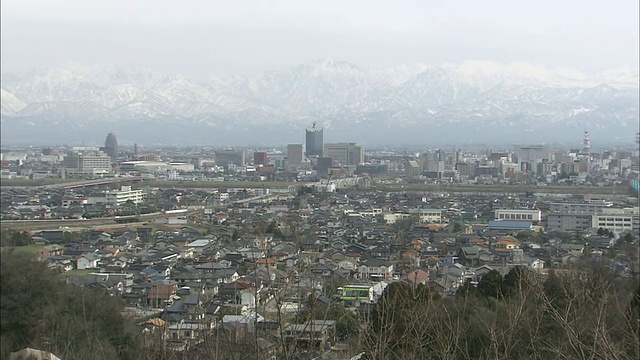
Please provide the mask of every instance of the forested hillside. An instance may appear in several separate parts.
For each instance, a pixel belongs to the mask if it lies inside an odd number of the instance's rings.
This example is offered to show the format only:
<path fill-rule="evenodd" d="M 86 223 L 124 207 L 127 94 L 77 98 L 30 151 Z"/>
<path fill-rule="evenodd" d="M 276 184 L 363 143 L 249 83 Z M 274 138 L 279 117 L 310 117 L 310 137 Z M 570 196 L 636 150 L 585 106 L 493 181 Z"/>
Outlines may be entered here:
<path fill-rule="evenodd" d="M 34 260 L 27 255 L 3 252 L 1 256 L 1 296 L 0 300 L 1 348 L 0 358 L 7 359 L 10 352 L 26 347 L 50 351 L 64 360 L 79 359 L 137 359 L 135 352 L 134 330 L 122 315 L 123 304 L 120 298 L 112 297 L 99 289 L 88 289 L 66 284 L 62 276 L 48 269 L 45 264 Z"/>
<path fill-rule="evenodd" d="M 424 286 L 413 287 L 403 283 L 394 283 L 388 287 L 376 307 L 363 337 L 362 349 L 367 352 L 369 359 L 636 359 L 640 353 L 639 341 L 640 331 L 640 289 L 636 278 L 618 276 L 606 267 L 586 265 L 581 268 L 557 274 L 552 271 L 546 278 L 536 277 L 526 269 L 516 267 L 503 277 L 495 270 L 488 272 L 475 287 L 470 282 L 460 288 L 455 298 L 443 299 L 435 292 Z"/>

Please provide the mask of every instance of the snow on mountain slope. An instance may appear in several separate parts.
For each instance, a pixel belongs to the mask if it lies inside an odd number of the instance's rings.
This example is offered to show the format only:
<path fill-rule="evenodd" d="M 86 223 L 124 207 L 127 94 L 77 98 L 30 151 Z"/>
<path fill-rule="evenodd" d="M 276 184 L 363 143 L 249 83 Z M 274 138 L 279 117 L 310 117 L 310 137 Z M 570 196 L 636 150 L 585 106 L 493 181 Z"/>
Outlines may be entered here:
<path fill-rule="evenodd" d="M 76 65 L 25 74 L 2 74 L 2 113 L 3 127 L 16 126 L 23 121 L 44 126 L 64 123 L 74 127 L 90 128 L 99 122 L 115 128 L 150 123 L 188 129 L 200 126 L 227 131 L 260 127 L 276 133 L 303 127 L 314 121 L 345 132 L 364 126 L 371 137 L 389 135 L 388 131 L 397 127 L 421 129 L 426 126 L 435 126 L 445 133 L 445 128 L 467 125 L 499 131 L 506 127 L 543 128 L 547 126 L 583 126 L 594 124 L 614 131 L 638 121 L 638 70 L 624 68 L 607 70 L 599 74 L 590 75 L 571 69 L 561 68 L 553 69 L 525 63 L 500 64 L 487 61 L 470 61 L 457 65 L 427 66 L 422 64 L 404 65 L 383 69 L 365 69 L 344 61 L 323 59 L 279 71 L 265 72 L 254 77 L 238 76 L 223 78 L 205 78 L 199 82 L 177 74 L 162 74 L 146 68 L 125 69 L 107 65 L 91 66 Z M 385 128 L 387 132 L 375 132 Z"/>
<path fill-rule="evenodd" d="M 0 114 L 13 114 L 18 113 L 25 108 L 27 104 L 17 98 L 14 94 L 3 89 L 0 89 Z"/>

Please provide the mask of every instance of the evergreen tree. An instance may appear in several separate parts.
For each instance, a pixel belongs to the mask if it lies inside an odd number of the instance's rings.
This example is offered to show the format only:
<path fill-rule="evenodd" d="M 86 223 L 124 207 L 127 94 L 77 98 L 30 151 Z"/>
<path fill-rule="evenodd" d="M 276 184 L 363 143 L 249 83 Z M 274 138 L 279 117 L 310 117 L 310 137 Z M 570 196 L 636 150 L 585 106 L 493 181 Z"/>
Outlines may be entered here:
<path fill-rule="evenodd" d="M 484 275 L 481 279 L 478 284 L 478 289 L 480 293 L 486 297 L 490 297 L 497 298 L 501 297 L 501 291 L 503 279 L 499 272 L 496 270 L 492 270 Z"/>
<path fill-rule="evenodd" d="M 526 273 L 527 271 L 524 267 L 520 266 L 516 266 L 511 269 L 504 278 L 501 285 L 501 290 L 502 296 L 508 297 L 512 295 L 522 288 L 525 284 Z"/>

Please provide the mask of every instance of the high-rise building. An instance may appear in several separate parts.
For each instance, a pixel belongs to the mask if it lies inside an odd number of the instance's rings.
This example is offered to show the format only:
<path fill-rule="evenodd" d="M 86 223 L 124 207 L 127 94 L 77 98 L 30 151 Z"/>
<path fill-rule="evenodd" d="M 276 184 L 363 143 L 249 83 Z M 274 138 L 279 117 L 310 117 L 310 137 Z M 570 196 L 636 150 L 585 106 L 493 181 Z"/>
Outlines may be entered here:
<path fill-rule="evenodd" d="M 254 152 L 254 165 L 264 165 L 268 164 L 268 157 L 266 152 Z"/>
<path fill-rule="evenodd" d="M 524 165 L 534 169 L 531 164 L 535 164 L 544 160 L 551 160 L 551 152 L 548 145 L 527 145 L 525 146 L 520 146 L 516 147 L 515 152 L 520 169 L 518 170 L 522 171 L 522 163 L 530 163 L 530 165 Z"/>
<path fill-rule="evenodd" d="M 298 167 L 302 163 L 304 154 L 304 148 L 302 144 L 288 144 L 287 147 L 287 167 L 291 168 Z"/>
<path fill-rule="evenodd" d="M 333 143 L 331 144 L 326 144 L 324 148 L 324 156 L 331 158 L 339 165 L 343 166 L 356 165 L 360 164 L 364 162 L 364 148 L 361 146 L 354 143 Z"/>
<path fill-rule="evenodd" d="M 84 155 L 76 153 L 71 153 L 63 158 L 62 165 L 65 169 L 65 174 L 71 176 L 95 176 L 107 174 L 111 172 L 111 158 L 105 154 L 101 152 L 99 153 L 90 155 L 86 154 Z"/>
<path fill-rule="evenodd" d="M 226 167 L 231 164 L 238 166 L 245 166 L 245 154 L 244 150 L 225 149 L 227 150 L 217 150 L 215 153 L 215 161 L 217 165 Z"/>
<path fill-rule="evenodd" d="M 319 157 L 318 160 L 316 168 L 318 175 L 323 175 L 323 176 L 328 174 L 329 170 L 333 165 L 333 160 L 332 158 L 324 157 Z"/>
<path fill-rule="evenodd" d="M 591 152 L 591 149 L 589 137 L 589 133 L 588 131 L 584 131 L 583 140 L 583 144 L 582 155 L 584 155 L 589 156 Z"/>
<path fill-rule="evenodd" d="M 321 157 L 323 156 L 323 128 L 316 128 L 316 124 L 314 121 L 312 128 L 306 130 L 306 156 L 310 157 L 314 156 Z"/>
<path fill-rule="evenodd" d="M 118 146 L 117 139 L 114 133 L 110 132 L 107 136 L 105 142 L 104 151 L 113 161 L 118 155 Z"/>

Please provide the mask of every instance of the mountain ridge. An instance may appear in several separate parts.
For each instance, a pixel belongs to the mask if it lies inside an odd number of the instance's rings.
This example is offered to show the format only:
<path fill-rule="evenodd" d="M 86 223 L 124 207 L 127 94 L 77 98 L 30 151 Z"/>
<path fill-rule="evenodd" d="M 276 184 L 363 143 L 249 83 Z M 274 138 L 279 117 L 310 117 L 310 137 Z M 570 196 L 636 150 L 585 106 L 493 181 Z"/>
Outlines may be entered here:
<path fill-rule="evenodd" d="M 425 65 L 404 65 L 383 69 L 366 69 L 345 61 L 322 59 L 283 70 L 264 72 L 256 76 L 208 77 L 195 81 L 179 74 L 163 74 L 146 68 L 126 69 L 108 65 L 86 66 L 76 65 L 22 74 L 2 74 L 1 118 L 4 140 L 31 139 L 38 142 L 54 136 L 61 140 L 79 137 L 102 138 L 103 128 L 113 129 L 134 141 L 136 133 L 164 141 L 181 134 L 185 141 L 251 143 L 269 138 L 275 143 L 300 142 L 303 128 L 316 121 L 336 136 L 324 136 L 337 141 L 355 140 L 367 143 L 379 143 L 397 138 L 396 143 L 428 141 L 460 141 L 544 137 L 543 128 L 551 140 L 562 131 L 593 128 L 610 137 L 624 137 L 638 120 L 638 70 L 629 68 L 610 69 L 598 74 L 588 75 L 573 69 L 553 69 L 525 63 L 500 64 L 484 61 L 430 67 Z M 477 129 L 466 135 L 458 129 Z M 432 135 L 420 137 L 422 131 Z M 443 136 L 433 136 L 434 130 Z"/>

